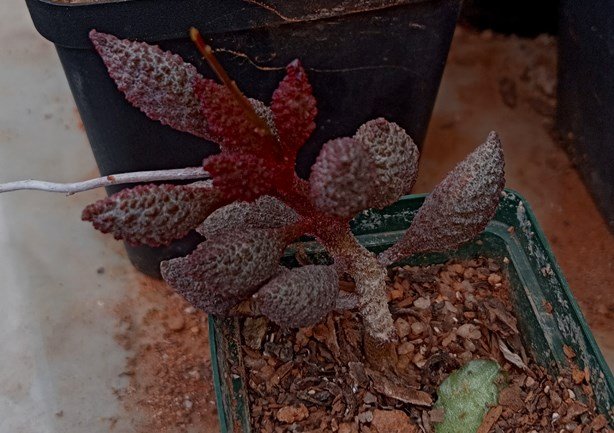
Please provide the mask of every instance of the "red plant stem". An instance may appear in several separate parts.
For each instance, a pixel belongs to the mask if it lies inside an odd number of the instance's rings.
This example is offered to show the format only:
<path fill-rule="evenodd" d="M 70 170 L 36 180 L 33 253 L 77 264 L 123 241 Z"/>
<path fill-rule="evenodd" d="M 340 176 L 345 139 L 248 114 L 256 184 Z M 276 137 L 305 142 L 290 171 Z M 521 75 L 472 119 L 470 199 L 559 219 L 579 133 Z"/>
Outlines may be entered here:
<path fill-rule="evenodd" d="M 205 42 L 200 33 L 195 27 L 190 28 L 190 37 L 200 52 L 221 81 L 231 92 L 237 101 L 246 113 L 251 122 L 254 124 L 256 132 L 262 136 L 274 137 L 274 135 L 266 122 L 258 115 L 245 95 L 239 89 L 235 81 L 230 78 L 213 53 L 212 48 Z"/>

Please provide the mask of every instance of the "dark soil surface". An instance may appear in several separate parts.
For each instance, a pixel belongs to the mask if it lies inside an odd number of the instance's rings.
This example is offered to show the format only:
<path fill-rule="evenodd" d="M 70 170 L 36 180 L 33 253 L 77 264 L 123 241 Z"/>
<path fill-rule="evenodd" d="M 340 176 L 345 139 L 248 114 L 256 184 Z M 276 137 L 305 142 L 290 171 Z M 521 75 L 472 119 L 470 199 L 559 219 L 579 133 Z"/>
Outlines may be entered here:
<path fill-rule="evenodd" d="M 491 260 L 480 259 L 463 263 L 397 268 L 390 272 L 389 292 L 390 306 L 400 340 L 391 347 L 373 349 L 370 341 L 363 341 L 363 329 L 356 312 L 331 313 L 325 323 L 298 330 L 284 330 L 262 318 L 245 318 L 242 331 L 253 427 L 257 432 L 341 432 L 346 433 L 431 432 L 445 414 L 432 408 L 438 386 L 453 371 L 473 359 L 488 358 L 499 362 L 508 379 L 507 386 L 501 392 L 498 406 L 491 409 L 482 426 L 481 432 L 567 432 L 583 433 L 608 431 L 604 415 L 596 415 L 588 375 L 575 367 L 553 378 L 536 364 L 521 344 L 517 323 L 508 295 L 508 285 L 499 265 Z M 570 348 L 565 348 L 572 365 L 575 355 Z M 589 396 L 583 403 L 580 396 Z"/>

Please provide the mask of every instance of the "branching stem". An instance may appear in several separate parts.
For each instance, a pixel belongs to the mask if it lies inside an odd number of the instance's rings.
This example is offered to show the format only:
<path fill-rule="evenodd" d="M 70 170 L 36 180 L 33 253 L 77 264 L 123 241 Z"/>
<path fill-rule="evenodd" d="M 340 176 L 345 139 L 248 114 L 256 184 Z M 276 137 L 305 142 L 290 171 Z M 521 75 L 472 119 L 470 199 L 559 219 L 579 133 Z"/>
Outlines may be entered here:
<path fill-rule="evenodd" d="M 159 181 L 189 180 L 192 179 L 206 179 L 210 177 L 209 173 L 201 167 L 192 167 L 190 168 L 134 172 L 111 175 L 74 183 L 58 183 L 36 180 L 27 180 L 17 181 L 0 184 L 0 193 L 21 190 L 37 190 L 51 192 L 65 193 L 69 195 L 93 189 L 115 185 L 131 183 L 139 183 Z"/>

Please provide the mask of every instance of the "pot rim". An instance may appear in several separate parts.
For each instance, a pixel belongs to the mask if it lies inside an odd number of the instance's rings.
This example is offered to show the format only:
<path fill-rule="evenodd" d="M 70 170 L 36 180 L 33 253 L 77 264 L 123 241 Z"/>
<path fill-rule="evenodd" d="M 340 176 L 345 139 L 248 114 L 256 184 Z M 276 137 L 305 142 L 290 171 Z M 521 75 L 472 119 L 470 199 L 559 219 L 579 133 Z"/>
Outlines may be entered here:
<path fill-rule="evenodd" d="M 188 29 L 194 25 L 199 26 L 204 35 L 244 31 L 288 25 L 295 25 L 323 21 L 363 13 L 372 13 L 393 8 L 413 6 L 424 3 L 435 3 L 437 8 L 446 3 L 458 4 L 461 0 L 364 0 L 350 9 L 342 7 L 346 0 L 327 0 L 327 8 L 313 13 L 306 9 L 296 14 L 275 13 L 272 8 L 245 1 L 235 1 L 213 2 L 205 9 L 202 0 L 110 0 L 86 3 L 63 3 L 52 0 L 25 0 L 34 24 L 42 36 L 57 45 L 78 49 L 93 49 L 88 37 L 89 30 L 94 29 L 121 37 L 153 43 L 174 39 L 188 39 Z"/>

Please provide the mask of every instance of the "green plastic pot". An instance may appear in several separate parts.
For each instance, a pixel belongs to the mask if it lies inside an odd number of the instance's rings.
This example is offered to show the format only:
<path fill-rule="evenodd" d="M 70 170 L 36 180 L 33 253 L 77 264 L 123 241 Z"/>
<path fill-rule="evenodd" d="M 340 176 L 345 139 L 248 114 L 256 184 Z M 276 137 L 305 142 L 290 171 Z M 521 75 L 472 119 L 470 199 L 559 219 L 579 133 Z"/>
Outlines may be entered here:
<path fill-rule="evenodd" d="M 614 379 L 577 304 L 545 238 L 528 204 L 518 193 L 507 189 L 494 218 L 478 239 L 456 250 L 441 254 L 415 255 L 401 264 L 423 265 L 441 263 L 454 259 L 461 260 L 484 256 L 499 260 L 510 281 L 511 293 L 524 345 L 538 362 L 554 374 L 570 366 L 563 350 L 564 345 L 570 346 L 577 354 L 576 361 L 579 367 L 588 369 L 599 411 L 613 423 Z M 222 433 L 251 433 L 244 365 L 242 359 L 239 320 L 210 317 L 209 324 L 211 355 L 216 396 Z M 362 213 L 352 222 L 352 230 L 363 245 L 375 252 L 384 250 L 400 238 L 424 200 L 425 195 L 411 195 L 382 210 L 370 210 Z M 326 262 L 329 258 L 317 243 L 307 241 L 302 244 L 308 254 L 317 262 Z M 291 246 L 285 258 L 287 265 L 296 265 Z M 548 303 L 552 306 L 552 310 L 544 308 Z"/>

